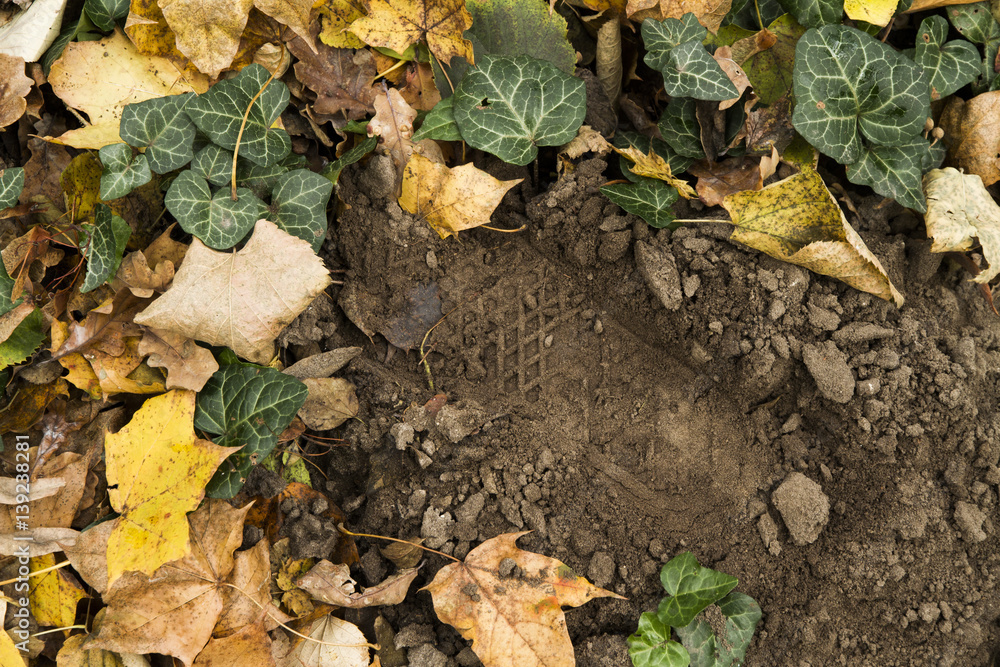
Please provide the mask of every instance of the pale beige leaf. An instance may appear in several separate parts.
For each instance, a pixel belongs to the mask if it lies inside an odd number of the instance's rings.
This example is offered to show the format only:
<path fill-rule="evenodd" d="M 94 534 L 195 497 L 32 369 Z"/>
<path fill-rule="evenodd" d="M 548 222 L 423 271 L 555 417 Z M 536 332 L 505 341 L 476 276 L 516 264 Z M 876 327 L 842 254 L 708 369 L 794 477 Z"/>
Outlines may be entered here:
<path fill-rule="evenodd" d="M 354 385 L 348 381 L 340 378 L 306 378 L 301 380 L 308 387 L 309 395 L 297 414 L 309 428 L 317 430 L 331 430 L 357 415 L 359 408 Z"/>
<path fill-rule="evenodd" d="M 355 592 L 355 584 L 350 575 L 350 568 L 343 564 L 336 564 L 321 559 L 309 572 L 298 579 L 297 585 L 319 601 L 345 608 L 360 608 L 381 605 L 393 605 L 401 603 L 406 596 L 410 584 L 419 571 L 415 568 L 402 570 L 376 585 L 365 589 L 361 592 Z"/>
<path fill-rule="evenodd" d="M 627 16 L 633 21 L 640 22 L 648 18 L 659 20 L 670 18 L 681 19 L 686 13 L 694 13 L 700 23 L 714 33 L 718 31 L 722 21 L 731 8 L 732 0 L 628 0 L 626 11 Z"/>
<path fill-rule="evenodd" d="M 580 128 L 576 137 L 560 148 L 559 154 L 565 156 L 570 159 L 574 159 L 588 152 L 592 152 L 602 155 L 609 153 L 612 149 L 612 145 L 598 132 L 588 125 L 583 125 Z"/>
<path fill-rule="evenodd" d="M 310 0 L 254 0 L 254 6 L 259 10 L 282 24 L 287 26 L 309 45 L 314 53 L 317 49 L 313 36 L 310 31 L 310 17 L 314 3 Z"/>
<path fill-rule="evenodd" d="M 25 97 L 31 90 L 34 81 L 25 75 L 25 62 L 21 57 L 6 55 L 0 51 L 0 128 L 8 126 L 17 121 L 24 113 L 27 107 Z"/>
<path fill-rule="evenodd" d="M 136 323 L 169 331 L 210 344 L 230 347 L 240 356 L 255 363 L 267 363 L 274 354 L 273 342 L 283 328 L 295 319 L 330 283 L 328 271 L 307 242 L 288 234 L 269 221 L 259 219 L 250 240 L 243 249 L 235 253 L 213 251 L 195 238 L 169 289 L 134 318 Z"/>
<path fill-rule="evenodd" d="M 218 370 L 219 366 L 210 350 L 197 345 L 193 339 L 173 332 L 151 328 L 146 331 L 138 347 L 138 353 L 144 356 L 148 355 L 147 365 L 166 369 L 167 374 L 166 389 L 188 389 L 196 392 L 201 390 L 210 377 Z"/>
<path fill-rule="evenodd" d="M 0 555 L 7 556 L 12 556 L 23 553 L 22 549 L 27 546 L 30 557 L 36 557 L 65 550 L 65 546 L 72 546 L 80 532 L 69 528 L 43 527 L 26 532 L 0 535 Z M 32 537 L 30 542 L 23 541 L 26 536 Z"/>
<path fill-rule="evenodd" d="M 297 661 L 294 664 L 304 667 L 369 667 L 369 648 L 364 636 L 358 627 L 342 619 L 326 615 L 315 621 L 303 632 L 313 639 L 323 643 L 303 641 L 292 651 Z"/>
<path fill-rule="evenodd" d="M 158 0 L 158 4 L 171 30 L 175 33 L 177 48 L 184 55 L 202 72 L 214 78 L 232 63 L 237 53 L 241 39 L 254 0 Z"/>
<path fill-rule="evenodd" d="M 987 283 L 1000 273 L 1000 207 L 986 189 L 981 178 L 975 174 L 964 174 L 951 167 L 929 171 L 923 178 L 923 187 L 927 202 L 927 212 L 925 216 L 927 234 L 933 241 L 930 252 L 966 251 L 973 248 L 975 238 L 979 241 L 984 256 L 990 267 L 972 278 L 974 282 Z"/>
<path fill-rule="evenodd" d="M 27 9 L 17 13 L 6 23 L 0 26 L 0 53 L 22 58 L 26 62 L 37 62 L 59 34 L 62 20 L 67 0 L 35 0 Z"/>

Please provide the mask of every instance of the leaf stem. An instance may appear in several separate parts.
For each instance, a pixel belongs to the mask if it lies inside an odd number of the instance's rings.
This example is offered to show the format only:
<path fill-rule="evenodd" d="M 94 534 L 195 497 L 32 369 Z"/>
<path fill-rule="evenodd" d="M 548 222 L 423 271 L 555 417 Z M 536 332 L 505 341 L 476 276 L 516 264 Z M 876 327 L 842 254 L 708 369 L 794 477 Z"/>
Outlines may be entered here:
<path fill-rule="evenodd" d="M 29 578 L 47 573 L 51 571 L 63 568 L 71 564 L 72 563 L 68 560 L 62 562 L 52 566 L 32 572 L 28 576 Z M 0 581 L 0 586 L 8 585 L 17 582 L 17 578 L 1 582 Z"/>
<path fill-rule="evenodd" d="M 410 541 L 379 535 L 352 532 L 346 529 L 342 523 L 337 525 L 338 530 L 344 534 L 356 537 L 364 537 L 391 541 L 409 545 L 447 558 L 457 563 L 461 563 L 461 560 L 450 555 L 415 543 Z"/>
<path fill-rule="evenodd" d="M 231 198 L 233 202 L 238 201 L 236 181 L 237 160 L 241 140 L 248 118 L 250 112 L 254 104 L 267 87 L 274 79 L 277 72 L 277 68 L 271 72 L 270 76 L 257 93 L 252 98 L 243 116 L 237 137 L 232 164 L 231 177 Z M 281 56 L 283 61 L 285 46 L 281 44 L 283 51 Z"/>

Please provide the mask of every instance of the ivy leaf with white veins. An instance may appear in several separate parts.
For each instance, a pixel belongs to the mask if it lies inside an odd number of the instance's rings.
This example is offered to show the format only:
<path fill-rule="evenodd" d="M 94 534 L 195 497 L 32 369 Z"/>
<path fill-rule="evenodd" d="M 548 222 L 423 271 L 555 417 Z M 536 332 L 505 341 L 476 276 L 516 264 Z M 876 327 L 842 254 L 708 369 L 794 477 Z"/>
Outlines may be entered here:
<path fill-rule="evenodd" d="M 677 201 L 679 195 L 676 189 L 659 180 L 650 178 L 642 178 L 639 182 L 604 186 L 599 189 L 608 199 L 626 211 L 639 216 L 652 227 L 674 229 L 680 225 L 674 222 L 675 217 L 669 207 Z"/>
<path fill-rule="evenodd" d="M 229 447 L 244 446 L 220 466 L 206 489 L 208 495 L 214 497 L 232 497 L 240 488 L 251 466 L 268 456 L 277 443 L 279 434 L 288 426 L 307 398 L 308 390 L 305 384 L 290 376 L 270 368 L 236 362 L 224 366 L 212 376 L 198 394 L 194 419 L 194 427 L 217 436 L 214 443 Z"/>
<path fill-rule="evenodd" d="M 720 101 L 739 97 L 739 93 L 719 64 L 708 52 L 702 43 L 708 31 L 698 21 L 694 13 L 686 13 L 682 19 L 667 18 L 663 21 L 648 19 L 642 22 L 642 37 L 647 50 L 644 60 L 651 67 L 660 71 L 663 77 L 665 91 L 672 97 L 687 97 L 701 100 Z"/>
<path fill-rule="evenodd" d="M 122 114 L 119 131 L 122 140 L 136 148 L 146 148 L 145 155 L 153 172 L 161 174 L 181 168 L 190 161 L 193 155 L 192 147 L 195 135 L 195 127 L 184 108 L 196 97 L 192 92 L 187 94 L 155 98 L 126 106 Z"/>
<path fill-rule="evenodd" d="M 662 569 L 660 576 L 663 587 L 671 597 L 665 598 L 661 601 L 657 614 L 661 621 L 675 628 L 687 626 L 703 609 L 719 600 L 735 587 L 738 582 L 737 578 L 700 565 L 689 551 L 672 558 Z"/>
<path fill-rule="evenodd" d="M 860 30 L 839 25 L 808 30 L 797 43 L 794 70 L 794 91 L 796 103 L 792 121 L 796 130 L 813 146 L 843 164 L 855 163 L 861 157 L 862 147 L 858 131 L 871 142 L 889 146 L 905 144 L 921 131 L 930 112 L 929 88 L 920 68 L 914 62 Z"/>
<path fill-rule="evenodd" d="M 799 23 L 807 27 L 816 28 L 829 24 L 839 23 L 843 15 L 844 2 L 840 0 L 778 0 L 781 5 L 797 19 Z"/>
<path fill-rule="evenodd" d="M 491 153 L 506 162 L 521 165 L 529 164 L 537 156 L 538 146 L 561 146 L 575 137 L 585 115 L 586 103 L 585 85 L 582 80 L 566 74 L 550 63 L 527 56 L 505 57 L 485 55 L 476 69 L 466 74 L 455 94 L 454 115 L 462 136 L 472 146 Z"/>
<path fill-rule="evenodd" d="M 698 159 L 706 157 L 701 142 L 700 130 L 696 114 L 696 104 L 694 100 L 683 98 L 674 98 L 668 104 L 657 126 L 663 139 L 677 154 L 690 158 Z M 678 169 L 678 173 L 684 170 Z"/>
<path fill-rule="evenodd" d="M 102 147 L 99 151 L 99 156 L 103 169 L 100 185 L 100 195 L 103 200 L 108 201 L 125 196 L 134 189 L 150 182 L 152 176 L 146 156 L 142 154 L 133 155 L 133 149 L 125 143 L 116 143 Z"/>
<path fill-rule="evenodd" d="M 190 170 L 185 170 L 172 182 L 163 203 L 185 231 L 194 235 L 211 248 L 221 250 L 230 248 L 244 238 L 260 217 L 262 202 L 247 188 L 237 188 L 237 201 L 233 201 L 229 189 L 221 189 L 213 195 L 207 181 Z"/>
<path fill-rule="evenodd" d="M 21 167 L 0 170 L 0 209 L 7 208 L 16 205 L 24 187 L 25 179 L 24 169 Z"/>
<path fill-rule="evenodd" d="M 924 77 L 930 80 L 932 101 L 946 97 L 974 80 L 980 74 L 980 58 L 978 50 L 969 42 L 964 40 L 953 40 L 945 43 L 948 30 L 948 22 L 941 16 L 929 16 L 922 21 L 917 35 L 914 61 L 924 69 Z"/>
<path fill-rule="evenodd" d="M 988 283 L 1000 273 L 1000 207 L 986 189 L 979 175 L 973 174 L 964 174 L 953 168 L 931 170 L 923 177 L 923 187 L 927 202 L 925 221 L 928 237 L 934 240 L 930 252 L 968 251 L 976 245 L 974 239 L 978 239 L 981 251 L 989 266 L 971 279 L 978 283 Z"/>
<path fill-rule="evenodd" d="M 290 171 L 279 177 L 273 194 L 270 208 L 273 213 L 270 217 L 281 229 L 310 243 L 314 251 L 318 252 L 326 236 L 327 228 L 327 217 L 326 210 L 333 188 L 333 183 L 325 177 L 308 170 L 303 169 Z"/>
<path fill-rule="evenodd" d="M 87 262 L 85 278 L 79 290 L 85 293 L 98 287 L 114 275 L 122 259 L 126 244 L 131 234 L 131 228 L 123 219 L 113 213 L 107 205 L 98 203 L 95 208 L 95 223 L 84 225 L 84 229 L 90 234 L 85 254 Z"/>
<path fill-rule="evenodd" d="M 716 631 L 703 617 L 696 618 L 687 626 L 675 629 L 689 653 L 691 667 L 718 667 L 722 665 L 741 665 L 761 614 L 760 606 L 749 596 L 733 591 L 716 603 L 725 621 L 724 625 L 717 629 L 723 632 L 722 637 L 716 636 Z"/>
<path fill-rule="evenodd" d="M 848 179 L 852 183 L 869 186 L 879 194 L 896 200 L 902 205 L 922 213 L 927 211 L 921 187 L 921 175 L 930 168 L 938 166 L 944 157 L 944 150 L 940 142 L 934 147 L 930 146 L 928 140 L 919 135 L 903 146 L 866 146 L 863 150 L 859 161 L 846 167 Z"/>
<path fill-rule="evenodd" d="M 240 142 L 239 155 L 261 166 L 273 165 L 289 154 L 291 145 L 288 135 L 283 129 L 271 128 L 289 102 L 289 89 L 279 80 L 273 80 L 261 91 L 271 74 L 261 65 L 253 64 L 244 68 L 235 78 L 221 81 L 191 102 L 186 109 L 196 126 L 216 144 L 229 150 L 236 150 L 237 138 L 244 115 L 253 98 L 260 93 L 254 102 L 247 119 Z"/>
<path fill-rule="evenodd" d="M 264 167 L 240 159 L 237 164 L 237 186 L 248 188 L 257 196 L 262 199 L 266 198 L 272 191 L 279 177 L 288 171 L 288 167 L 283 164 L 277 164 Z"/>
<path fill-rule="evenodd" d="M 629 654 L 634 667 L 674 667 L 682 665 L 686 666 L 690 664 L 690 656 L 687 650 L 679 643 L 672 639 L 671 628 L 663 623 L 654 612 L 645 612 L 641 614 L 636 632 L 627 638 Z"/>
<path fill-rule="evenodd" d="M 190 168 L 193 173 L 205 179 L 213 185 L 221 187 L 228 184 L 232 176 L 233 153 L 214 144 L 208 144 L 194 155 Z"/>
<path fill-rule="evenodd" d="M 419 130 L 414 133 L 412 140 L 417 141 L 424 139 L 431 139 L 441 141 L 461 141 L 462 137 L 454 115 L 454 96 L 450 96 L 438 102 L 425 117 Z"/>
<path fill-rule="evenodd" d="M 113 31 L 116 25 L 116 21 L 121 18 L 125 18 L 129 12 L 130 0 L 87 0 L 84 4 L 84 9 L 90 19 L 101 31 L 108 32 Z"/>

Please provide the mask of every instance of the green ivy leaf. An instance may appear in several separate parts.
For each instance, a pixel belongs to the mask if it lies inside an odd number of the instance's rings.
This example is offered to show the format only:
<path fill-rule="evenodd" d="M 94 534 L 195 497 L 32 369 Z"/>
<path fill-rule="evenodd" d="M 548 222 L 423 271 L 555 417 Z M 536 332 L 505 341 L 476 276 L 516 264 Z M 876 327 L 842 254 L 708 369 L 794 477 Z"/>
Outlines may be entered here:
<path fill-rule="evenodd" d="M 224 186 L 230 183 L 232 175 L 233 152 L 212 144 L 208 144 L 196 153 L 191 162 L 191 171 L 205 179 L 215 186 Z"/>
<path fill-rule="evenodd" d="M 44 319 L 41 309 L 35 308 L 14 330 L 7 339 L 0 344 L 0 370 L 16 364 L 20 364 L 29 358 L 34 351 L 38 349 L 47 336 L 43 329 Z"/>
<path fill-rule="evenodd" d="M 477 37 L 483 48 L 475 51 L 477 61 L 485 54 L 509 56 L 525 55 L 549 62 L 568 74 L 573 75 L 576 59 L 575 50 L 568 40 L 566 20 L 558 13 L 552 12 L 542 3 L 519 0 L 467 0 L 466 7 L 474 20 L 469 32 Z"/>
<path fill-rule="evenodd" d="M 0 261 L 0 317 L 23 302 L 23 297 L 17 299 L 17 301 L 12 301 L 11 298 L 15 282 L 8 274 L 2 261 Z"/>
<path fill-rule="evenodd" d="M 507 163 L 522 165 L 530 163 L 538 153 L 538 146 L 557 146 L 565 144 L 575 137 L 585 115 L 586 103 L 585 85 L 582 80 L 566 74 L 550 63 L 525 56 L 510 57 L 485 55 L 476 68 L 467 73 L 455 94 L 454 114 L 462 136 L 473 147 L 492 153 Z"/>
<path fill-rule="evenodd" d="M 232 497 L 240 490 L 251 467 L 268 456 L 277 443 L 278 436 L 289 424 L 304 402 L 308 393 L 306 386 L 297 379 L 272 369 L 244 363 L 224 364 L 208 381 L 197 398 L 194 422 L 195 428 L 219 436 L 213 440 L 216 444 L 232 447 L 244 446 L 241 450 L 228 458 L 218 470 L 206 489 L 208 496 L 220 498 Z"/>
<path fill-rule="evenodd" d="M 843 0 L 779 0 L 780 4 L 804 26 L 811 28 L 818 28 L 825 25 L 840 23 L 843 15 Z"/>
<path fill-rule="evenodd" d="M 238 201 L 233 201 L 229 189 L 221 189 L 213 196 L 207 180 L 186 169 L 172 182 L 163 203 L 185 231 L 197 237 L 209 247 L 218 250 L 230 249 L 251 231 L 265 205 L 247 188 L 237 188 Z"/>
<path fill-rule="evenodd" d="M 733 24 L 737 26 L 754 32 L 763 29 L 780 16 L 787 12 L 777 0 L 734 0 L 729 12 L 722 22 L 723 27 Z"/>
<path fill-rule="evenodd" d="M 675 217 L 670 208 L 678 199 L 678 194 L 676 189 L 657 179 L 644 178 L 635 183 L 610 185 L 601 187 L 601 192 L 611 201 L 626 211 L 639 216 L 652 227 L 674 229 L 680 225 L 674 223 Z"/>
<path fill-rule="evenodd" d="M 848 179 L 852 183 L 869 186 L 879 194 L 896 200 L 902 205 L 922 213 L 926 212 L 926 203 L 922 187 L 922 174 L 937 166 L 928 141 L 921 136 L 917 136 L 908 143 L 901 146 L 888 147 L 882 146 L 865 146 L 859 161 L 846 167 Z M 943 159 L 943 150 L 936 146 L 939 158 Z"/>
<path fill-rule="evenodd" d="M 186 110 L 198 128 L 216 144 L 229 150 L 235 150 L 237 139 L 244 115 L 253 98 L 260 93 L 249 112 L 240 142 L 239 155 L 261 166 L 273 165 L 289 154 L 291 147 L 290 139 L 284 130 L 271 127 L 288 104 L 289 98 L 288 88 L 279 80 L 273 80 L 260 92 L 270 77 L 268 70 L 259 64 L 252 64 L 244 68 L 235 78 L 219 82 L 189 104 Z"/>
<path fill-rule="evenodd" d="M 110 32 L 114 30 L 118 19 L 126 17 L 129 11 L 130 4 L 129 0 L 87 0 L 84 4 L 84 9 L 91 20 L 98 28 L 105 32 Z"/>
<path fill-rule="evenodd" d="M 980 74 L 980 58 L 978 50 L 969 42 L 964 40 L 953 40 L 945 43 L 948 30 L 948 22 L 940 16 L 929 16 L 923 20 L 918 31 L 915 50 L 915 62 L 924 69 L 924 77 L 930 80 L 932 101 L 946 97 L 972 81 Z"/>
<path fill-rule="evenodd" d="M 685 98 L 674 98 L 669 102 L 662 115 L 658 124 L 663 140 L 679 155 L 695 159 L 699 159 L 705 156 L 701 142 L 700 129 L 696 116 L 696 104 L 693 99 Z"/>
<path fill-rule="evenodd" d="M 691 552 L 685 552 L 668 561 L 661 570 L 660 579 L 664 588 L 671 597 L 663 598 L 656 613 L 662 623 L 677 628 L 686 626 L 707 606 L 718 601 L 736 586 L 738 581 L 735 577 L 701 566 Z"/>
<path fill-rule="evenodd" d="M 114 276 L 122 259 L 127 242 L 131 234 L 131 228 L 122 218 L 114 214 L 106 204 L 98 203 L 95 207 L 95 223 L 82 226 L 89 237 L 85 255 L 87 262 L 85 277 L 79 291 L 85 293 L 93 290 Z"/>
<path fill-rule="evenodd" d="M 661 72 L 666 93 L 672 97 L 687 97 L 702 100 L 718 101 L 731 99 L 740 96 L 738 91 L 716 61 L 707 51 L 702 43 L 708 31 L 699 23 L 694 13 L 687 13 L 681 20 L 670 18 L 660 21 L 649 19 L 643 21 L 641 31 L 647 52 L 644 60 L 651 67 Z"/>
<path fill-rule="evenodd" d="M 634 667 L 687 667 L 690 663 L 690 657 L 687 650 L 681 644 L 671 640 L 671 628 L 663 624 L 656 614 L 649 612 L 641 613 L 636 633 L 627 638 L 630 658 Z"/>
<path fill-rule="evenodd" d="M 280 163 L 268 166 L 260 166 L 241 159 L 237 162 L 237 186 L 250 189 L 260 199 L 268 198 L 279 177 L 288 171 L 288 167 Z"/>
<path fill-rule="evenodd" d="M 793 71 L 796 44 L 806 30 L 791 14 L 784 14 L 768 25 L 767 29 L 777 40 L 770 48 L 755 54 L 746 60 L 742 66 L 762 104 L 769 105 L 773 104 L 779 99 L 790 95 L 793 85 Z"/>
<path fill-rule="evenodd" d="M 125 196 L 134 189 L 151 181 L 152 176 L 147 159 L 144 154 L 133 155 L 133 149 L 125 143 L 116 143 L 102 147 L 99 151 L 99 157 L 103 170 L 100 181 L 100 193 L 101 199 L 108 201 Z"/>
<path fill-rule="evenodd" d="M 412 141 L 419 141 L 423 139 L 432 139 L 442 141 L 461 141 L 462 137 L 454 115 L 454 95 L 443 99 L 437 103 L 431 111 L 426 115 L 420 128 L 412 137 Z"/>
<path fill-rule="evenodd" d="M 278 179 L 273 195 L 271 206 L 272 216 L 267 217 L 281 229 L 310 243 L 314 251 L 318 252 L 326 236 L 327 228 L 327 217 L 326 208 L 333 189 L 333 183 L 325 177 L 305 169 L 288 171 Z"/>
<path fill-rule="evenodd" d="M 347 166 L 357 162 L 377 146 L 378 138 L 376 135 L 365 139 L 357 145 L 344 153 L 342 156 L 325 167 L 320 174 L 335 184 L 339 181 L 339 176 L 342 170 Z"/>
<path fill-rule="evenodd" d="M 11 207 L 16 205 L 24 186 L 25 180 L 25 175 L 22 167 L 17 167 L 0 170 L 0 209 Z"/>
<path fill-rule="evenodd" d="M 192 92 L 186 94 L 156 98 L 125 106 L 120 124 L 120 136 L 128 144 L 137 148 L 146 147 L 145 154 L 151 170 L 160 175 L 182 167 L 190 161 L 193 155 L 192 146 L 196 129 L 184 109 L 196 98 Z"/>
<path fill-rule="evenodd" d="M 948 6 L 947 14 L 956 30 L 967 39 L 975 43 L 982 44 L 995 40 L 1000 39 L 1000 25 L 993 16 L 988 2 L 980 2 L 976 3 Z"/>
<path fill-rule="evenodd" d="M 929 88 L 916 64 L 879 41 L 856 29 L 838 25 L 808 30 L 797 44 L 794 70 L 794 91 L 797 101 L 792 120 L 794 128 L 811 144 L 844 165 L 860 160 L 862 148 L 858 130 L 868 140 L 881 145 L 901 145 L 920 133 L 929 114 Z"/>
<path fill-rule="evenodd" d="M 761 617 L 760 606 L 750 597 L 737 592 L 732 592 L 717 603 L 726 619 L 722 638 L 716 637 L 711 625 L 701 618 L 694 619 L 689 625 L 676 630 L 690 656 L 690 667 L 728 667 L 741 664 L 757 624 Z"/>

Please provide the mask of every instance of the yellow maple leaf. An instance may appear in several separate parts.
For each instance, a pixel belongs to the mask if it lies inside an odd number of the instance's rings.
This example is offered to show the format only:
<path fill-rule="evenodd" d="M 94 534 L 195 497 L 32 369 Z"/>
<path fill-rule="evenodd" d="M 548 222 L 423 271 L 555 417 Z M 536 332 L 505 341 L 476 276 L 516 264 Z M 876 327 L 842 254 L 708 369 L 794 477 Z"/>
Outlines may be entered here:
<path fill-rule="evenodd" d="M 369 15 L 355 20 L 349 29 L 368 45 L 388 48 L 400 53 L 421 39 L 425 39 L 429 49 L 437 58 L 445 63 L 450 63 L 453 56 L 460 56 L 473 63 L 473 50 L 471 42 L 463 38 L 463 32 L 472 26 L 472 18 L 465 6 L 464 0 L 370 0 Z"/>
<path fill-rule="evenodd" d="M 190 551 L 187 513 L 197 508 L 203 497 L 205 486 L 223 460 L 233 453 L 233 448 L 223 447 L 196 437 L 193 428 L 195 393 L 190 391 L 175 390 L 148 400 L 125 427 L 104 439 L 110 504 L 120 515 L 108 541 L 107 552 L 108 581 L 110 585 L 126 571 L 137 571 L 150 575 L 166 562 L 182 558 Z"/>
<path fill-rule="evenodd" d="M 697 193 L 686 181 L 673 175 L 670 165 L 650 147 L 649 154 L 644 154 L 637 147 L 631 146 L 626 149 L 621 149 L 611 146 L 613 150 L 635 164 L 629 169 L 637 175 L 653 178 L 664 181 L 675 188 L 681 196 L 687 199 L 697 198 Z"/>
<path fill-rule="evenodd" d="M 366 45 L 355 35 L 349 31 L 349 26 L 356 20 L 366 15 L 359 0 L 328 0 L 324 5 L 320 7 L 318 12 L 322 29 L 319 35 L 320 40 L 329 46 L 337 48 L 362 48 Z"/>
<path fill-rule="evenodd" d="M 882 27 L 886 26 L 892 18 L 898 5 L 898 0 L 844 0 L 844 11 L 850 19 L 863 21 Z"/>
<path fill-rule="evenodd" d="M 462 230 L 473 228 L 488 223 L 491 215 L 509 189 L 520 183 L 523 179 L 501 181 L 469 164 L 452 169 L 434 162 L 415 152 L 405 167 L 399 203 L 404 209 L 425 219 L 428 223 L 443 239 Z"/>
<path fill-rule="evenodd" d="M 34 578 L 29 597 L 32 613 L 40 626 L 64 627 L 73 625 L 76 614 L 77 603 L 88 595 L 72 575 L 62 569 L 56 569 Z M 29 559 L 29 568 L 33 573 L 56 565 L 56 559 L 53 553 Z"/>
<path fill-rule="evenodd" d="M 728 211 L 736 228 L 730 238 L 781 260 L 801 266 L 819 274 L 834 277 L 859 290 L 870 293 L 901 306 L 904 298 L 892 284 L 878 259 L 872 254 L 856 231 L 849 225 L 836 201 L 818 174 L 810 167 L 803 167 L 802 172 L 767 186 L 759 191 L 746 191 L 726 196 L 722 204 Z"/>

